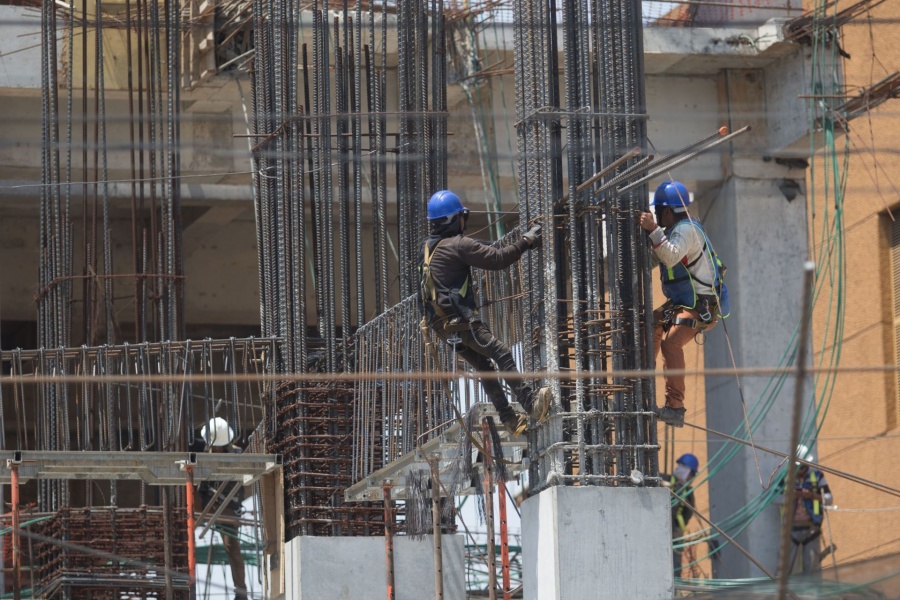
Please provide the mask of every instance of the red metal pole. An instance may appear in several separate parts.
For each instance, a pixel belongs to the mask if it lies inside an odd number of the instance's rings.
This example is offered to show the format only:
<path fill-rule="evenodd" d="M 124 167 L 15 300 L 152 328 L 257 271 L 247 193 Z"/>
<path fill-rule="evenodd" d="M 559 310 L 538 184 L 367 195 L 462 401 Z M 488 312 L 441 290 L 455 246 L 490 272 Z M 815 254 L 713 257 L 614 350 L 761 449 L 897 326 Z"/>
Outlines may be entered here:
<path fill-rule="evenodd" d="M 21 600 L 21 551 L 19 505 L 19 482 L 18 463 L 12 460 L 7 460 L 7 466 L 10 470 L 11 476 L 12 530 L 12 551 L 13 571 L 14 583 L 13 581 L 14 600 Z"/>
<path fill-rule="evenodd" d="M 388 482 L 385 482 L 382 487 L 384 506 L 384 522 L 385 540 L 387 600 L 395 600 L 394 581 L 393 524 L 393 516 L 391 494 L 392 485 Z"/>
<path fill-rule="evenodd" d="M 184 468 L 187 476 L 186 487 L 188 550 L 188 564 L 190 583 L 192 589 L 195 585 L 196 567 L 196 556 L 195 539 L 194 535 L 195 531 L 195 516 L 194 518 L 195 507 L 193 469 L 192 465 L 186 464 Z"/>
<path fill-rule="evenodd" d="M 500 532 L 501 550 L 501 560 L 503 600 L 511 600 L 512 596 L 511 593 L 509 547 L 507 515 L 507 502 L 508 496 L 505 481 L 501 479 L 498 483 L 499 499 Z"/>
<path fill-rule="evenodd" d="M 484 487 L 485 521 L 487 532 L 487 545 L 486 549 L 488 565 L 489 587 L 489 600 L 496 600 L 496 589 L 497 585 L 493 509 L 493 484 L 491 471 L 493 462 L 492 455 L 490 428 L 486 418 L 482 423 L 482 436 L 485 456 L 483 461 L 484 475 Z"/>

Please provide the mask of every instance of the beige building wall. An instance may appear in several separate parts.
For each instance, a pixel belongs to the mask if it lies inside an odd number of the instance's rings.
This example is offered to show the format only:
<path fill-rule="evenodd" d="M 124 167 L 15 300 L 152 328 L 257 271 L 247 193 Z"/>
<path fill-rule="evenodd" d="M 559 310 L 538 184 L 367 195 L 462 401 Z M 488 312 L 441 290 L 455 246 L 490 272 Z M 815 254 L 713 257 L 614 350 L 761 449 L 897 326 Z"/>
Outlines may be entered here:
<path fill-rule="evenodd" d="M 896 242 L 900 244 L 900 152 L 896 143 L 900 136 L 900 101 L 893 99 L 849 123 L 849 157 L 844 205 L 844 273 L 839 295 L 835 273 L 823 273 L 824 284 L 814 312 L 814 365 L 828 360 L 838 351 L 841 368 L 898 365 L 900 340 L 900 251 L 891 262 L 892 226 Z M 900 378 L 896 372 L 847 372 L 831 380 L 822 375 L 815 396 L 831 400 L 819 434 L 816 460 L 827 466 L 900 490 L 900 474 L 895 461 L 900 452 Z M 837 508 L 828 511 L 823 545 L 834 544 L 838 549 L 822 563 L 824 568 L 900 552 L 900 498 L 834 475 L 827 475 Z M 853 96 L 900 69 L 900 39 L 891 33 L 900 15 L 900 3 L 885 2 L 871 11 L 871 22 L 864 16 L 844 27 L 841 47 L 853 57 L 843 63 L 848 96 Z M 834 214 L 834 179 L 825 180 L 825 160 L 820 156 L 811 163 L 808 192 L 811 257 L 824 248 L 822 226 L 826 208 L 830 220 Z M 705 432 L 692 427 L 675 429 L 659 424 L 661 470 L 669 472 L 675 459 L 686 451 L 697 455 L 704 469 L 710 450 Z M 687 377 L 686 421 L 705 427 L 707 406 L 702 377 Z M 703 347 L 690 343 L 685 349 L 686 369 L 703 369 Z M 708 487 L 703 485 L 695 492 L 699 512 L 709 515 Z M 683 576 L 710 577 L 710 567 L 708 559 Z M 837 299 L 842 296 L 844 314 L 843 330 L 835 334 Z M 838 165 L 843 159 L 844 137 L 837 131 Z M 657 404 L 663 404 L 663 380 L 657 379 Z M 773 367 L 785 349 L 773 347 Z M 755 440 L 761 445 L 779 446 L 785 441 Z M 698 531 L 704 526 L 695 519 L 689 526 L 689 531 Z M 654 295 L 658 306 L 663 300 L 657 283 Z M 703 543 L 694 550 L 699 557 L 707 552 Z"/>
<path fill-rule="evenodd" d="M 820 301 L 815 313 L 815 359 L 827 358 L 833 350 L 840 350 L 840 365 L 845 368 L 896 364 L 896 344 L 900 343 L 895 330 L 897 291 L 900 280 L 900 264 L 892 265 L 890 253 L 892 221 L 889 213 L 900 220 L 900 153 L 896 150 L 900 129 L 900 102 L 894 99 L 852 121 L 849 127 L 849 162 L 844 209 L 845 277 L 842 287 L 846 314 L 837 349 L 833 342 L 834 317 L 828 318 L 828 305 Z M 889 372 L 843 372 L 836 378 L 830 404 L 820 432 L 817 458 L 822 464 L 900 489 L 900 472 L 895 465 L 899 449 L 897 373 Z M 824 533 L 838 546 L 834 558 L 839 564 L 900 551 L 900 498 L 833 476 L 827 476 L 838 508 L 827 513 L 830 530 Z M 900 42 L 895 34 L 900 4 L 887 1 L 843 28 L 843 47 L 853 58 L 844 61 L 847 95 L 855 95 L 900 68 Z M 821 158 L 813 164 L 814 183 L 810 191 L 817 217 L 810 220 L 817 248 L 822 248 L 823 166 Z M 833 182 L 829 182 L 828 200 L 833 202 Z M 844 139 L 838 138 L 839 150 Z"/>

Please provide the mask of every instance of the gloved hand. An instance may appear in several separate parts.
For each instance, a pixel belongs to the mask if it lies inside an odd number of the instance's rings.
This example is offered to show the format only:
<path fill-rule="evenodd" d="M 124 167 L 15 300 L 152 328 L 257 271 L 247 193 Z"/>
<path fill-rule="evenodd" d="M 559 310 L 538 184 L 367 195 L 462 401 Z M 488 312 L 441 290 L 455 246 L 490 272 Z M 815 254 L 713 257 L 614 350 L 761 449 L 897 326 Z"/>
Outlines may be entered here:
<path fill-rule="evenodd" d="M 642 212 L 640 216 L 640 227 L 649 233 L 653 232 L 658 226 L 652 214 L 647 212 Z"/>
<path fill-rule="evenodd" d="M 541 225 L 535 225 L 524 234 L 523 233 L 523 237 L 526 241 L 530 247 L 534 248 L 540 245 L 541 237 Z"/>

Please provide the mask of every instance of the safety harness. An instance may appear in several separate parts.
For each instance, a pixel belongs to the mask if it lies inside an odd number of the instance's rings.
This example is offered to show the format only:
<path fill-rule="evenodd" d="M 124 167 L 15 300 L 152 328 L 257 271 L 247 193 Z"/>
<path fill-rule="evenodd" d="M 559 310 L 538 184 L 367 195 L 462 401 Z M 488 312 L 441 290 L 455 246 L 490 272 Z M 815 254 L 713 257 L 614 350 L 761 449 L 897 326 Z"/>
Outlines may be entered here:
<path fill-rule="evenodd" d="M 421 280 L 422 296 L 424 301 L 428 303 L 438 316 L 442 317 L 446 316 L 441 308 L 437 303 L 438 291 L 449 291 L 445 288 L 440 288 L 437 283 L 430 269 L 430 264 L 437 247 L 447 238 L 441 238 L 431 249 L 426 242 L 423 252 L 424 259 L 421 269 Z"/>
<path fill-rule="evenodd" d="M 684 507 L 682 503 L 679 503 L 678 507 L 677 507 L 675 512 L 676 520 L 681 531 L 682 531 L 682 536 L 686 530 L 686 522 L 683 515 Z M 670 479 L 671 489 L 676 489 L 678 482 L 675 476 L 671 474 Z"/>
<path fill-rule="evenodd" d="M 801 485 L 801 489 L 808 489 L 817 493 L 814 499 L 802 499 L 798 498 L 797 501 L 802 502 L 812 521 L 812 527 L 794 524 L 794 530 L 791 534 L 791 540 L 796 545 L 805 545 L 817 538 L 822 533 L 820 528 L 823 518 L 818 491 L 818 476 L 816 471 L 810 470 Z M 783 519 L 786 510 L 794 510 L 794 507 L 789 507 L 781 505 L 781 515 Z"/>
<path fill-rule="evenodd" d="M 803 499 L 804 505 L 814 524 L 819 525 L 822 520 L 821 505 L 818 493 L 818 478 L 815 470 L 810 469 L 808 476 L 804 482 L 802 488 L 812 490 L 816 495 L 814 499 Z"/>
<path fill-rule="evenodd" d="M 430 264 L 439 245 L 448 238 L 442 238 L 432 247 L 426 242 L 423 251 L 423 262 L 421 268 L 421 295 L 424 305 L 434 313 L 433 326 L 438 327 L 447 332 L 454 332 L 469 329 L 471 318 L 467 318 L 466 313 L 472 313 L 472 317 L 476 316 L 475 312 L 462 306 L 461 299 L 467 295 L 469 284 L 468 274 L 458 288 L 451 288 L 440 286 L 431 270 Z"/>
<path fill-rule="evenodd" d="M 692 219 L 688 219 L 688 225 L 703 236 L 703 245 L 696 257 L 688 262 L 686 258 L 672 266 L 660 264 L 660 268 L 663 291 L 674 307 L 680 306 L 697 310 L 701 320 L 683 318 L 667 320 L 672 324 L 687 326 L 701 331 L 711 325 L 717 316 L 725 319 L 730 313 L 727 288 L 724 283 L 724 276 L 727 268 L 713 248 L 702 226 Z M 708 255 L 712 264 L 713 282 L 707 282 L 695 276 L 691 270 L 704 256 Z M 715 295 L 700 295 L 696 293 L 695 282 L 713 290 Z M 677 226 L 680 222 L 665 230 L 668 234 Z"/>

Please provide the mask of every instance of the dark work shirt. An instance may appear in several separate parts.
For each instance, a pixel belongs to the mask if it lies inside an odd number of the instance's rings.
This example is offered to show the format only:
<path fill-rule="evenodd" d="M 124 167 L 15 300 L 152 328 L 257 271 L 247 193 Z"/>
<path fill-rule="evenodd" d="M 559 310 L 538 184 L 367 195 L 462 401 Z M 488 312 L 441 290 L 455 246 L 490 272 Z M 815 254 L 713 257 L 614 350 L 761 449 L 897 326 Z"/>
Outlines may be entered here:
<path fill-rule="evenodd" d="M 480 241 L 459 234 L 444 239 L 433 253 L 430 267 L 437 284 L 443 287 L 453 287 L 461 284 L 470 273 L 472 267 L 488 270 L 502 270 L 517 262 L 528 246 L 523 237 L 513 244 L 500 248 L 492 245 L 488 242 Z M 437 237 L 430 237 L 426 242 L 431 248 L 437 240 Z"/>

